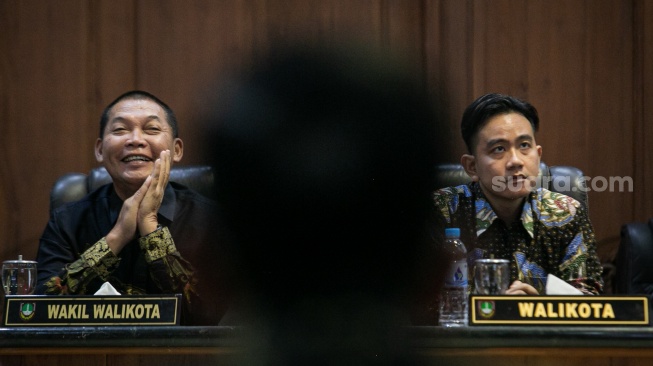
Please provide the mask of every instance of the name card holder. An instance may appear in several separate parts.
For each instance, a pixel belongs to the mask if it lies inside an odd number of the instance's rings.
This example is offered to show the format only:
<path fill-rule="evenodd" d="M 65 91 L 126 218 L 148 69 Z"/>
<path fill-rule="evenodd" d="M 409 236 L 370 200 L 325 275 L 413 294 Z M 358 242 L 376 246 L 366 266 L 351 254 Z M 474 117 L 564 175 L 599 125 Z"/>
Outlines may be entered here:
<path fill-rule="evenodd" d="M 512 296 L 508 295 L 500 296 L 489 296 L 471 295 L 470 300 L 470 314 L 469 321 L 470 325 L 585 325 L 649 326 L 649 299 L 645 296 Z"/>
<path fill-rule="evenodd" d="M 89 326 L 115 326 L 136 325 L 140 326 L 179 325 L 181 305 L 181 294 L 173 295 L 109 296 L 74 295 L 70 296 L 21 295 L 6 296 L 5 302 L 4 327 Z"/>

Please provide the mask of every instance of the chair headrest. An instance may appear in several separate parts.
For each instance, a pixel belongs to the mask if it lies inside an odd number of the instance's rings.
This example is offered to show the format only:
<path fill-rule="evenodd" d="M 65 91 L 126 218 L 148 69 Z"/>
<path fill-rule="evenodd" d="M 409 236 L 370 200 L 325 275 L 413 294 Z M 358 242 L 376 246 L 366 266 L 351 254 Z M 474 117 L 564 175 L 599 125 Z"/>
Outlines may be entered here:
<path fill-rule="evenodd" d="M 579 201 L 584 207 L 588 208 L 588 198 L 584 176 L 582 171 L 578 168 L 567 166 L 555 166 L 549 167 L 544 162 L 540 162 L 540 170 L 537 181 L 537 186 L 545 188 L 551 191 L 565 194 Z M 471 179 L 460 164 L 444 164 L 436 166 L 436 172 L 436 189 L 460 185 L 469 183 Z"/>
<path fill-rule="evenodd" d="M 471 177 L 468 176 L 461 164 L 442 164 L 437 166 L 436 167 L 436 182 L 438 186 L 437 189 L 465 184 L 471 182 Z M 549 176 L 550 172 L 548 166 L 542 162 L 540 164 L 540 170 L 537 182 L 539 187 L 541 186 L 542 182 L 541 176 Z"/>
<path fill-rule="evenodd" d="M 62 176 L 55 182 L 51 191 L 50 198 L 50 209 L 51 211 L 65 203 L 75 201 L 80 199 L 90 192 L 112 181 L 110 176 L 104 167 L 99 167 L 91 170 L 88 175 L 81 173 L 69 173 Z M 214 176 L 212 168 L 208 166 L 190 166 L 173 166 L 170 173 L 170 181 L 184 185 L 207 197 L 213 197 L 214 193 Z"/>

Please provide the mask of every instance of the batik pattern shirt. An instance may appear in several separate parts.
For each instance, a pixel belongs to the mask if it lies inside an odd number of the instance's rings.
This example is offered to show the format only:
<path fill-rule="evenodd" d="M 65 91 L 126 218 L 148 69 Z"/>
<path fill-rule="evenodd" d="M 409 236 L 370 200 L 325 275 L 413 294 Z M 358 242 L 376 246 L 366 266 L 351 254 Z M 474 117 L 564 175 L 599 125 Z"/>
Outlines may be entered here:
<path fill-rule="evenodd" d="M 568 196 L 541 188 L 531 192 L 524 202 L 520 218 L 508 226 L 498 217 L 485 197 L 477 183 L 472 182 L 466 185 L 446 188 L 436 191 L 434 197 L 437 219 L 435 237 L 442 238 L 445 227 L 456 227 L 461 229 L 461 239 L 467 248 L 470 273 L 473 273 L 473 265 L 476 259 L 492 257 L 511 260 L 511 282 L 518 280 L 532 285 L 541 294 L 545 293 L 547 275 L 552 274 L 564 280 L 586 294 L 599 294 L 603 291 L 602 267 L 596 253 L 596 240 L 586 209 L 579 202 Z"/>
<path fill-rule="evenodd" d="M 52 277 L 44 283 L 44 294 L 51 295 L 84 294 L 89 293 L 89 285 L 97 279 L 110 283 L 122 293 L 133 295 L 140 295 L 147 294 L 146 289 L 124 283 L 112 275 L 120 262 L 120 258 L 109 249 L 105 236 L 80 255 L 79 259 L 67 265 L 60 275 Z M 151 275 L 152 281 L 161 289 L 162 293 L 183 293 L 188 302 L 196 296 L 194 270 L 190 264 L 184 260 L 176 249 L 171 235 L 167 227 L 160 227 L 155 231 L 138 239 L 139 245 L 143 251 L 145 260 L 151 272 L 161 272 L 162 276 Z"/>
<path fill-rule="evenodd" d="M 114 227 L 123 204 L 110 183 L 99 188 L 82 199 L 62 206 L 52 211 L 50 219 L 42 235 L 37 256 L 38 270 L 37 294 L 60 295 L 71 294 L 92 295 L 107 281 L 122 294 L 138 295 L 149 294 L 183 294 L 182 324 L 193 325 L 216 325 L 226 306 L 223 283 L 219 265 L 221 250 L 220 230 L 216 219 L 217 203 L 183 186 L 170 181 L 166 188 L 158 216 L 161 227 L 149 234 L 131 241 L 116 255 L 109 248 L 106 242 L 106 235 Z"/>

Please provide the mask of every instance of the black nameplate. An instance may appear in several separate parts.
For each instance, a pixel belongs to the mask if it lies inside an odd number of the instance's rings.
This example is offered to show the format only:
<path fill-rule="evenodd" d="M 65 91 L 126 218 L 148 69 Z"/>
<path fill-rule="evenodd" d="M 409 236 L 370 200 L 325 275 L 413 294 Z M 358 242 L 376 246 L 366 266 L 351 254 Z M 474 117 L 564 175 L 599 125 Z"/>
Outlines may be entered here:
<path fill-rule="evenodd" d="M 69 296 L 6 296 L 5 303 L 4 325 L 10 327 L 55 326 L 94 326 L 127 325 L 151 326 L 156 325 L 178 325 L 181 303 L 181 294 L 174 295 L 116 296 L 89 296 L 85 295 Z"/>
<path fill-rule="evenodd" d="M 649 307 L 648 298 L 644 296 L 630 296 L 626 297 L 618 296 L 481 296 L 471 295 L 470 300 L 470 325 L 636 325 L 640 326 L 649 325 Z"/>

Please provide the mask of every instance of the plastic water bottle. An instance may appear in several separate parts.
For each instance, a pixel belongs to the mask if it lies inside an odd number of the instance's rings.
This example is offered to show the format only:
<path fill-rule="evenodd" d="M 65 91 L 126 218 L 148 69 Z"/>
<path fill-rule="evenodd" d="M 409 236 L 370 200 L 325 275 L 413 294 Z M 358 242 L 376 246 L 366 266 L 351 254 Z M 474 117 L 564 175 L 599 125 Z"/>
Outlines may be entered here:
<path fill-rule="evenodd" d="M 468 323 L 468 278 L 467 251 L 464 245 L 460 239 L 460 228 L 447 228 L 445 231 L 445 251 L 450 257 L 450 265 L 440 297 L 440 310 L 439 325 L 446 327 L 451 327 L 466 326 Z"/>

